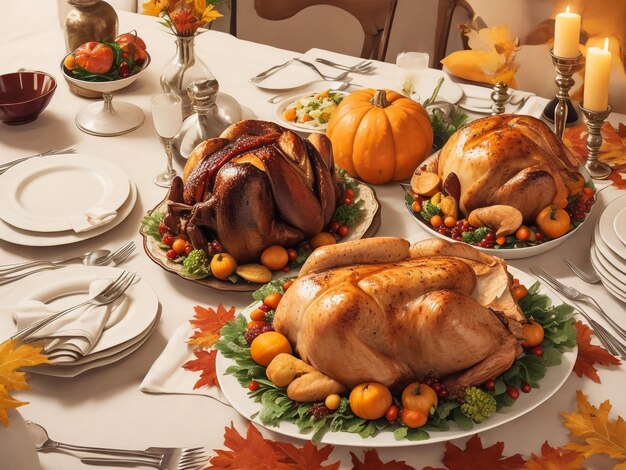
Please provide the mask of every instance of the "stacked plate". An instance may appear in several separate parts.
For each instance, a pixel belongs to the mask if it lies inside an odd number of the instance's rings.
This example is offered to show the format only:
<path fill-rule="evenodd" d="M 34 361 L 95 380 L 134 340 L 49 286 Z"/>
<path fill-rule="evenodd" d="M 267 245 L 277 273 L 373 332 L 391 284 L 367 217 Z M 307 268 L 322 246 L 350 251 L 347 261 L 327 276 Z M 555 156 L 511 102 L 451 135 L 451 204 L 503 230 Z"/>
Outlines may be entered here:
<path fill-rule="evenodd" d="M 622 196 L 609 204 L 600 217 L 599 222 L 595 229 L 593 244 L 591 248 L 591 261 L 594 269 L 609 292 L 622 301 L 626 303 L 626 196 Z"/>
<path fill-rule="evenodd" d="M 47 365 L 39 365 L 28 370 L 33 373 L 61 377 L 72 377 L 94 368 L 111 364 L 129 355 L 139 348 L 148 338 L 158 323 L 160 309 L 157 295 L 146 282 L 140 279 L 125 292 L 121 299 L 112 304 L 102 332 L 89 352 L 81 357 L 71 361 L 60 361 Z M 2 308 L 0 316 L 0 338 L 7 338 L 13 335 L 17 330 L 14 320 L 14 313 L 18 306 L 30 301 L 40 301 L 55 311 L 77 304 L 87 299 L 90 285 L 94 281 L 114 280 L 122 273 L 122 269 L 110 267 L 77 266 L 64 268 L 62 277 L 56 270 L 37 274 L 15 283 L 15 288 L 3 298 Z"/>
<path fill-rule="evenodd" d="M 32 246 L 55 246 L 73 243 L 99 235 L 115 227 L 129 215 L 137 199 L 136 187 L 123 170 L 108 161 L 86 155 L 76 154 L 62 154 L 53 156 L 30 159 L 13 167 L 0 176 L 0 198 L 3 202 L 0 206 L 0 239 L 18 244 Z M 96 210 L 110 214 L 105 223 L 89 225 L 84 232 L 84 226 L 77 231 L 77 220 L 84 220 Z"/>

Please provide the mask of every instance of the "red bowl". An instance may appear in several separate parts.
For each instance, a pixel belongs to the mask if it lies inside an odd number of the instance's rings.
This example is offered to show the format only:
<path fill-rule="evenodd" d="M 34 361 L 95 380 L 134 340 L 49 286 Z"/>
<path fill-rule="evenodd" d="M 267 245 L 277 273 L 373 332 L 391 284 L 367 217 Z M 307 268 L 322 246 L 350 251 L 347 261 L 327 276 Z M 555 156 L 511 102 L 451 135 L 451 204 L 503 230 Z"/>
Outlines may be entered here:
<path fill-rule="evenodd" d="M 0 75 L 0 121 L 10 125 L 24 124 L 35 120 L 38 116 L 47 106 L 57 87 L 56 80 L 49 74 L 38 71 L 22 71 Z"/>

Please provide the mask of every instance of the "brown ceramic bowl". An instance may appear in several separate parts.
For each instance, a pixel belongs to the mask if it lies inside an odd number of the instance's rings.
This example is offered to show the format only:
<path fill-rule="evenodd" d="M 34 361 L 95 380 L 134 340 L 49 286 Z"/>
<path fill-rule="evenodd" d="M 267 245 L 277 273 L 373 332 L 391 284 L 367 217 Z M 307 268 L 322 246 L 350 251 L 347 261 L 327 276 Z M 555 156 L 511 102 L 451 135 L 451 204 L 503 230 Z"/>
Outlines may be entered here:
<path fill-rule="evenodd" d="M 38 71 L 22 71 L 0 75 L 0 121 L 10 125 L 19 125 L 34 121 L 47 106 L 55 91 L 57 86 L 56 80 L 49 74 Z"/>

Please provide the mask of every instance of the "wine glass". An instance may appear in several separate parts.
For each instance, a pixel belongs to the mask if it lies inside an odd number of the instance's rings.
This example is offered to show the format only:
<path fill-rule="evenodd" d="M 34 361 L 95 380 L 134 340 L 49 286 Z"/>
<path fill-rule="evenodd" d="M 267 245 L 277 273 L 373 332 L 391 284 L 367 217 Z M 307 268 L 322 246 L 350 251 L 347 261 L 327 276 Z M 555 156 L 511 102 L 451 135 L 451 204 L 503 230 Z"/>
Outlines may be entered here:
<path fill-rule="evenodd" d="M 400 52 L 397 57 L 396 64 L 398 72 L 399 87 L 406 96 L 410 97 L 416 92 L 420 80 L 423 74 L 428 69 L 429 55 L 430 54 L 422 52 Z M 416 99 L 420 99 L 417 95 Z"/>
<path fill-rule="evenodd" d="M 167 155 L 167 169 L 154 178 L 155 184 L 162 187 L 169 187 L 176 174 L 172 164 L 172 140 L 178 133 L 182 124 L 182 101 L 181 97 L 173 93 L 163 93 L 153 97 L 151 100 L 152 113 L 154 126 Z"/>
<path fill-rule="evenodd" d="M 140 71 L 128 77 L 110 81 L 96 82 L 83 80 L 73 77 L 70 71 L 65 68 L 62 61 L 61 68 L 67 81 L 75 86 L 95 92 L 102 93 L 103 101 L 92 103 L 86 106 L 78 112 L 75 121 L 78 128 L 88 134 L 99 136 L 113 136 L 125 134 L 138 128 L 143 124 L 145 117 L 142 109 L 134 104 L 116 101 L 115 108 L 112 101 L 114 92 L 122 89 L 133 83 L 147 68 L 150 62 L 150 56 L 147 55 L 145 62 Z"/>

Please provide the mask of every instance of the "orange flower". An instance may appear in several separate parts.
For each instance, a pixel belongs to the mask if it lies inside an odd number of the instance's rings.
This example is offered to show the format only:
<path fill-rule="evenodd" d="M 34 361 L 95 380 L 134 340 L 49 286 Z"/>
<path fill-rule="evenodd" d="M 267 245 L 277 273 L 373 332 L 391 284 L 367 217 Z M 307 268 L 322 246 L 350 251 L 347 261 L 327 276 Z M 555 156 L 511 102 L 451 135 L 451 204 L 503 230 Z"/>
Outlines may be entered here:
<path fill-rule="evenodd" d="M 197 33 L 198 29 L 203 28 L 216 19 L 222 16 L 214 7 L 214 5 L 206 0 L 147 0 L 143 5 L 143 13 L 148 15 L 157 16 L 161 16 L 164 20 L 166 25 L 170 27 L 175 34 L 180 35 L 193 35 Z"/>

